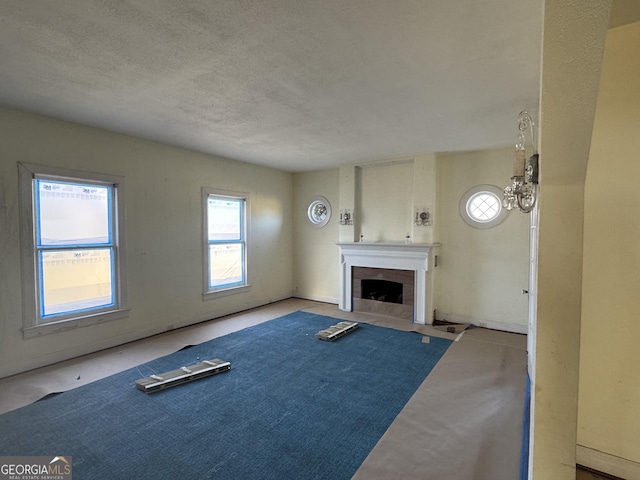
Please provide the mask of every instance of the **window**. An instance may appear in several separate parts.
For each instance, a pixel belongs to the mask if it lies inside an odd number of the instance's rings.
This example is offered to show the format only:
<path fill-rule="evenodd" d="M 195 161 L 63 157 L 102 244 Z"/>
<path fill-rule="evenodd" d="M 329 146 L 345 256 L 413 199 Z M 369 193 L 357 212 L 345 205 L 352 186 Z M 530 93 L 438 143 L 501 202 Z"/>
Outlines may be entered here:
<path fill-rule="evenodd" d="M 468 215 L 474 220 L 482 223 L 491 221 L 499 215 L 501 207 L 500 199 L 491 193 L 487 192 L 478 192 L 469 199 L 466 206 Z"/>
<path fill-rule="evenodd" d="M 203 188 L 203 192 L 205 236 L 205 287 L 204 292 L 205 298 L 212 297 L 245 291 L 249 287 L 247 279 L 247 229 L 248 195 L 236 192 L 228 192 Z"/>
<path fill-rule="evenodd" d="M 25 336 L 48 333 L 72 326 L 82 326 L 126 316 L 126 290 L 123 285 L 125 256 L 123 247 L 124 227 L 122 211 L 123 179 L 119 177 L 64 170 L 28 164 L 20 164 L 21 223 L 23 244 L 23 295 Z"/>
<path fill-rule="evenodd" d="M 465 223 L 475 228 L 484 229 L 496 226 L 502 222 L 508 214 L 508 211 L 502 207 L 502 191 L 493 185 L 479 185 L 468 190 L 462 197 L 460 201 L 460 214 Z"/>

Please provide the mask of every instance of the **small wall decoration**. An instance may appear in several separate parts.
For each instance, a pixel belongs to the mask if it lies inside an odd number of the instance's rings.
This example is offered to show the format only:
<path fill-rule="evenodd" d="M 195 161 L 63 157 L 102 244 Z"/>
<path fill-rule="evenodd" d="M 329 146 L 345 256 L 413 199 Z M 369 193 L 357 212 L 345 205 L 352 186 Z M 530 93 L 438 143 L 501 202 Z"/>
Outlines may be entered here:
<path fill-rule="evenodd" d="M 319 228 L 323 227 L 329 222 L 331 215 L 331 206 L 328 200 L 322 196 L 315 196 L 310 200 L 307 212 L 307 217 L 309 221 L 314 227 Z"/>

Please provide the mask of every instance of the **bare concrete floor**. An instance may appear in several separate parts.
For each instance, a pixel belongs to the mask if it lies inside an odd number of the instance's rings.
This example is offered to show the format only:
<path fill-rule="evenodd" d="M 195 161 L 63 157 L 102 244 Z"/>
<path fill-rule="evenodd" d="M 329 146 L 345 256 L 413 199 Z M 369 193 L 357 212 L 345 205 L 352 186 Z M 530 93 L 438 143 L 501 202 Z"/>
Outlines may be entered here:
<path fill-rule="evenodd" d="M 176 351 L 187 345 L 196 344 L 299 310 L 414 332 L 423 335 L 426 342 L 430 336 L 449 338 L 454 342 L 356 472 L 354 479 L 499 480 L 514 480 L 519 474 L 523 406 L 526 374 L 526 336 L 477 328 L 467 330 L 460 334 L 450 334 L 433 328 L 387 317 L 339 311 L 335 305 L 297 299 L 290 299 L 256 309 L 167 333 L 0 380 L 0 414 L 30 403 L 48 394 L 68 390 Z"/>

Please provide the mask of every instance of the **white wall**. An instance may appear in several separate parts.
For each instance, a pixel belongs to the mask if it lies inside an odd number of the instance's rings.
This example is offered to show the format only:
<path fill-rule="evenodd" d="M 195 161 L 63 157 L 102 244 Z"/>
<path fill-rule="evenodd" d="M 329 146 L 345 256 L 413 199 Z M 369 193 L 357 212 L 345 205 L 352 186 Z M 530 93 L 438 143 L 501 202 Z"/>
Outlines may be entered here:
<path fill-rule="evenodd" d="M 0 167 L 0 319 L 0 375 L 5 375 L 96 350 L 161 331 L 216 317 L 294 295 L 329 302 L 338 302 L 338 252 L 335 241 L 354 238 L 355 227 L 338 226 L 339 208 L 352 207 L 356 194 L 356 166 L 330 170 L 292 174 L 232 161 L 30 114 L 1 110 Z M 28 340 L 22 339 L 17 180 L 17 161 L 123 175 L 126 179 L 127 238 L 131 315 L 127 319 Z M 525 215 L 512 214 L 506 222 L 492 231 L 476 231 L 462 222 L 457 211 L 459 198 L 467 188 L 479 183 L 505 184 L 510 174 L 511 154 L 510 150 L 444 155 L 438 161 L 440 194 L 436 201 L 436 157 L 430 153 L 412 158 L 413 181 L 408 189 L 406 175 L 389 174 L 380 195 L 393 205 L 397 191 L 411 192 L 396 215 L 409 223 L 415 205 L 429 206 L 434 219 L 433 227 L 411 227 L 414 242 L 444 241 L 437 271 L 438 311 L 450 313 L 456 320 L 487 321 L 513 329 L 526 324 L 526 297 L 519 292 L 526 287 L 527 248 Z M 201 186 L 251 192 L 252 213 L 251 292 L 208 301 L 201 300 L 202 263 L 200 190 Z M 315 195 L 324 195 L 332 204 L 333 216 L 327 227 L 316 229 L 305 220 L 308 201 Z M 405 232 L 395 228 L 384 241 L 401 241 Z M 485 282 L 484 278 L 494 278 L 497 283 Z"/>
<path fill-rule="evenodd" d="M 540 185 L 538 239 L 537 311 L 535 341 L 535 376 L 532 388 L 532 446 L 530 460 L 530 479 L 575 480 L 577 406 L 581 305 L 584 184 L 600 74 L 600 68 L 611 0 L 583 0 L 576 2 L 561 0 L 544 0 L 544 21 L 540 110 Z"/>
<path fill-rule="evenodd" d="M 437 318 L 445 317 L 453 321 L 463 321 L 525 333 L 527 324 L 527 297 L 520 292 L 528 287 L 528 216 L 514 212 L 498 227 L 487 230 L 473 229 L 463 222 L 458 212 L 458 202 L 467 189 L 482 183 L 506 185 L 511 174 L 512 149 L 440 155 L 426 154 L 407 159 L 382 161 L 358 166 L 346 166 L 333 170 L 296 174 L 294 178 L 294 256 L 296 296 L 337 303 L 338 287 L 338 252 L 335 241 L 354 241 L 362 230 L 366 241 L 402 241 L 408 229 L 416 243 L 443 242 L 438 250 L 440 265 L 435 271 Z M 307 201 L 315 195 L 323 195 L 330 200 L 335 216 L 325 228 L 315 229 L 305 220 Z M 415 205 L 429 207 L 435 224 L 430 227 L 415 227 L 412 222 Z M 338 226 L 337 221 L 338 209 L 352 208 L 360 203 L 353 226 Z"/>
<path fill-rule="evenodd" d="M 292 218 L 293 178 L 292 174 L 188 151 L 105 131 L 20 112 L 0 109 L 0 283 L 0 377 L 135 339 L 140 337 L 264 304 L 292 296 Z M 26 340 L 22 337 L 21 286 L 17 161 L 125 176 L 126 186 L 126 218 L 130 317 L 125 319 Z M 249 278 L 252 287 L 249 292 L 206 301 L 202 300 L 202 224 L 201 190 L 203 186 L 251 193 L 251 236 Z"/>
<path fill-rule="evenodd" d="M 640 361 L 640 331 L 638 289 L 640 285 L 640 228 L 638 180 L 640 176 L 640 57 L 640 22 L 608 31 L 585 188 L 584 254 L 578 422 L 578 444 L 590 450 L 578 450 L 584 463 L 593 461 L 592 454 L 599 451 L 613 459 L 620 458 L 635 462 L 635 476 L 608 471 L 624 478 L 640 478 L 640 376 L 637 372 Z M 594 468 L 603 466 L 591 463 Z"/>
<path fill-rule="evenodd" d="M 362 230 L 366 241 L 392 241 L 403 242 L 406 234 L 410 234 L 414 242 L 425 243 L 433 241 L 433 227 L 415 227 L 412 222 L 415 206 L 428 206 L 433 216 L 435 201 L 435 158 L 433 154 L 423 154 L 411 158 L 386 160 L 359 165 L 344 166 L 337 169 L 300 173 L 294 175 L 294 290 L 296 296 L 333 303 L 338 303 L 339 255 L 336 241 L 354 241 Z M 333 209 L 331 221 L 323 228 L 314 228 L 306 219 L 306 211 L 310 198 L 320 194 L 328 199 Z M 340 210 L 350 209 L 354 216 L 354 225 L 339 225 Z"/>
<path fill-rule="evenodd" d="M 413 243 L 431 243 L 435 241 L 435 230 L 436 178 L 435 155 L 429 152 L 406 158 L 397 158 L 340 167 L 340 208 L 353 211 L 353 225 L 340 227 L 339 238 L 341 242 L 358 241 L 362 233 L 365 242 L 404 242 L 408 233 Z M 414 226 L 415 207 L 429 209 L 433 222 L 431 226 Z"/>
<path fill-rule="evenodd" d="M 529 242 L 528 237 L 529 217 L 514 209 L 502 223 L 490 229 L 476 229 L 466 224 L 459 214 L 459 201 L 468 189 L 481 184 L 488 184 L 501 188 L 508 185 L 512 167 L 513 149 L 498 149 L 473 152 L 439 154 L 437 160 L 438 182 L 438 206 L 437 210 L 439 239 L 443 244 L 438 250 L 438 258 L 436 300 L 437 319 L 443 320 L 469 322 L 480 325 L 526 333 L 528 299 L 521 291 L 528 288 Z M 517 132 L 517 111 L 514 115 L 514 132 Z"/>
<path fill-rule="evenodd" d="M 361 167 L 360 174 L 360 202 L 361 206 L 357 221 L 365 242 L 403 242 L 406 236 L 411 236 L 413 225 L 412 189 L 406 187 L 412 184 L 413 178 L 414 162 L 412 161 L 388 164 L 383 163 Z"/>
<path fill-rule="evenodd" d="M 299 173 L 294 174 L 293 214 L 294 242 L 293 256 L 294 272 L 294 293 L 297 297 L 332 303 L 338 303 L 338 271 L 339 257 L 337 244 L 338 234 L 339 224 L 339 169 L 332 169 L 323 171 Z M 307 208 L 311 199 L 318 195 L 323 196 L 328 200 L 332 208 L 332 216 L 328 224 L 321 228 L 314 227 L 307 219 Z"/>

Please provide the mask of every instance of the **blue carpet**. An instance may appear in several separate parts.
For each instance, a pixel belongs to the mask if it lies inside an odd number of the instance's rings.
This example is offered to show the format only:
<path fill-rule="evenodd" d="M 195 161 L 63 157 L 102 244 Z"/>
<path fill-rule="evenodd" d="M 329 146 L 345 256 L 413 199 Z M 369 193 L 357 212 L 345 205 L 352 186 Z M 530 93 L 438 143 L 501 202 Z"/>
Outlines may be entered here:
<path fill-rule="evenodd" d="M 338 322 L 336 318 L 298 312 L 191 347 L 93 383 L 35 403 L 0 416 L 0 455 L 46 455 L 71 456 L 74 479 L 279 479 L 349 479 L 452 342 L 433 336 L 429 344 L 422 343 L 422 335 L 363 324 L 355 331 L 334 342 L 318 341 L 313 334 Z M 133 383 L 141 378 L 217 357 L 231 362 L 231 371 L 148 395 L 137 390 Z"/>

